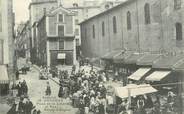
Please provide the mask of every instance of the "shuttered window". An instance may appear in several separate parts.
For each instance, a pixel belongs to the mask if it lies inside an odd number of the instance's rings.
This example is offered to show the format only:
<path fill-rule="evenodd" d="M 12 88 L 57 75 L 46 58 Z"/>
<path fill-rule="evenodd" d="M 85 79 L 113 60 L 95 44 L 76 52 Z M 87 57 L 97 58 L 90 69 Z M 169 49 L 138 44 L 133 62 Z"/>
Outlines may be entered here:
<path fill-rule="evenodd" d="M 58 25 L 58 36 L 63 37 L 64 35 L 64 26 L 62 25 Z"/>
<path fill-rule="evenodd" d="M 181 0 L 174 0 L 174 9 L 180 9 L 181 7 Z"/>
<path fill-rule="evenodd" d="M 59 50 L 63 50 L 64 48 L 64 40 L 59 40 Z"/>
<path fill-rule="evenodd" d="M 147 2 L 144 7 L 145 19 L 145 24 L 150 24 L 151 23 L 150 12 L 150 6 Z"/>

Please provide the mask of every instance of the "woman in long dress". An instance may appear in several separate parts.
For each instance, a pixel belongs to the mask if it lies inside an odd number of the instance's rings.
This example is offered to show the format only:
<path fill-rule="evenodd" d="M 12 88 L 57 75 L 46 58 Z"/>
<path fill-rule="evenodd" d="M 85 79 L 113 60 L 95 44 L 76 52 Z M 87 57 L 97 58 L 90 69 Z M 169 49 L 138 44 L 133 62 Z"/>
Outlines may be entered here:
<path fill-rule="evenodd" d="M 50 96 L 51 94 L 51 90 L 49 82 L 47 82 L 46 93 L 46 95 Z"/>

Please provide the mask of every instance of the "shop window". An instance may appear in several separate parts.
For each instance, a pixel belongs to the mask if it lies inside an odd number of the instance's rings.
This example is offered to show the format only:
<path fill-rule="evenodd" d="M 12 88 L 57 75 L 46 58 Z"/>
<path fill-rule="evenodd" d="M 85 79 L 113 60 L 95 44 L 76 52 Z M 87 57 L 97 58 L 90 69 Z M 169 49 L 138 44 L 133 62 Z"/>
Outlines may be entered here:
<path fill-rule="evenodd" d="M 59 40 L 59 50 L 63 50 L 64 48 L 64 40 Z"/>
<path fill-rule="evenodd" d="M 102 25 L 102 36 L 105 36 L 105 24 L 103 20 Z"/>
<path fill-rule="evenodd" d="M 181 7 L 181 0 L 174 0 L 174 9 L 180 9 Z"/>
<path fill-rule="evenodd" d="M 145 19 L 145 24 L 150 24 L 151 23 L 150 12 L 150 6 L 147 2 L 144 7 Z"/>
<path fill-rule="evenodd" d="M 116 20 L 116 16 L 113 16 L 113 32 L 116 33 L 117 33 L 117 25 Z"/>
<path fill-rule="evenodd" d="M 131 14 L 129 10 L 127 13 L 127 29 L 130 30 L 131 28 Z"/>
<path fill-rule="evenodd" d="M 92 28 L 93 38 L 95 38 L 95 25 L 93 25 Z"/>
<path fill-rule="evenodd" d="M 176 39 L 177 41 L 181 41 L 182 39 L 182 24 L 180 23 L 176 23 L 175 27 L 176 25 Z"/>

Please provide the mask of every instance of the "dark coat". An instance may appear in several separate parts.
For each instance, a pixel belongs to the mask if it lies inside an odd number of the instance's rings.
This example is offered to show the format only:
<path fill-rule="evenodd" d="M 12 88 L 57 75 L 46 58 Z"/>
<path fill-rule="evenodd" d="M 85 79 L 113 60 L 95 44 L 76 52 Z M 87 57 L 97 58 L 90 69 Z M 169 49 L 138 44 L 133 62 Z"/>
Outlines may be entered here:
<path fill-rule="evenodd" d="M 7 114 L 17 114 L 16 109 L 17 104 L 13 104 L 9 111 L 8 110 Z"/>

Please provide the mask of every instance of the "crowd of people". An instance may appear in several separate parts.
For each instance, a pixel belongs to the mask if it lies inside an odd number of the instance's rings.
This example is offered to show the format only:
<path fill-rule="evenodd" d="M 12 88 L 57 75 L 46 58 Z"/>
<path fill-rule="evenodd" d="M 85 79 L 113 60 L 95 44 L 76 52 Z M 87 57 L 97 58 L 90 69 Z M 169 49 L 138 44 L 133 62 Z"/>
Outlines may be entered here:
<path fill-rule="evenodd" d="M 38 108 L 37 110 L 35 105 L 34 107 L 33 104 L 29 97 L 28 96 L 28 88 L 27 84 L 25 80 L 21 81 L 23 82 L 19 81 L 19 83 L 12 89 L 16 89 L 17 91 L 17 97 L 13 98 L 10 104 L 11 106 L 11 107 L 7 113 L 8 114 L 41 114 L 41 112 Z"/>
<path fill-rule="evenodd" d="M 62 71 L 59 76 L 60 80 L 60 87 L 58 95 L 59 97 L 63 97 L 65 98 L 69 96 L 71 97 L 72 103 L 73 106 L 79 108 L 80 114 L 86 114 L 90 111 L 95 113 L 96 114 L 105 114 L 106 110 L 106 102 L 107 90 L 104 84 L 107 80 L 107 79 L 104 72 L 98 72 L 93 69 L 93 66 L 85 65 L 86 66 L 81 66 L 78 72 L 75 71 L 76 69 L 75 65 L 72 69 L 71 75 L 69 75 L 68 71 Z M 108 103 L 113 105 L 112 101 Z"/>
<path fill-rule="evenodd" d="M 164 106 L 161 102 L 161 96 L 158 96 L 158 94 L 153 94 L 143 95 L 132 97 L 131 98 L 131 104 L 128 98 L 124 99 L 122 99 L 114 94 L 113 90 L 109 89 L 109 87 L 105 85 L 109 81 L 109 77 L 108 74 L 104 71 L 99 71 L 94 69 L 92 65 L 87 64 L 82 64 L 77 72 L 75 65 L 72 69 L 71 75 L 66 71 L 61 71 L 59 76 L 60 80 L 60 87 L 59 91 L 58 96 L 61 97 L 65 98 L 69 96 L 72 101 L 73 108 L 74 107 L 80 108 L 79 109 L 80 114 L 87 114 L 90 112 L 96 114 L 127 114 L 129 110 L 130 111 L 135 114 L 159 114 L 164 113 L 164 109 L 166 113 L 171 112 L 182 112 L 176 107 L 181 107 L 177 105 L 182 103 L 177 102 L 182 100 L 177 99 L 174 95 L 169 94 L 166 98 L 166 102 L 163 104 L 168 104 Z M 112 81 L 114 80 L 113 78 Z"/>
<path fill-rule="evenodd" d="M 26 96 L 28 92 L 28 88 L 27 84 L 25 80 L 22 81 L 24 82 L 22 82 L 18 81 L 20 82 L 16 85 L 15 89 L 16 88 L 18 92 L 17 96 L 19 97 L 23 95 L 24 96 Z"/>
<path fill-rule="evenodd" d="M 15 103 L 13 103 L 11 108 L 10 109 L 7 113 L 8 114 L 41 114 L 41 111 L 36 109 L 35 105 L 34 107 L 32 101 L 27 97 L 20 97 L 20 100 L 17 104 L 15 100 L 14 102 Z"/>

